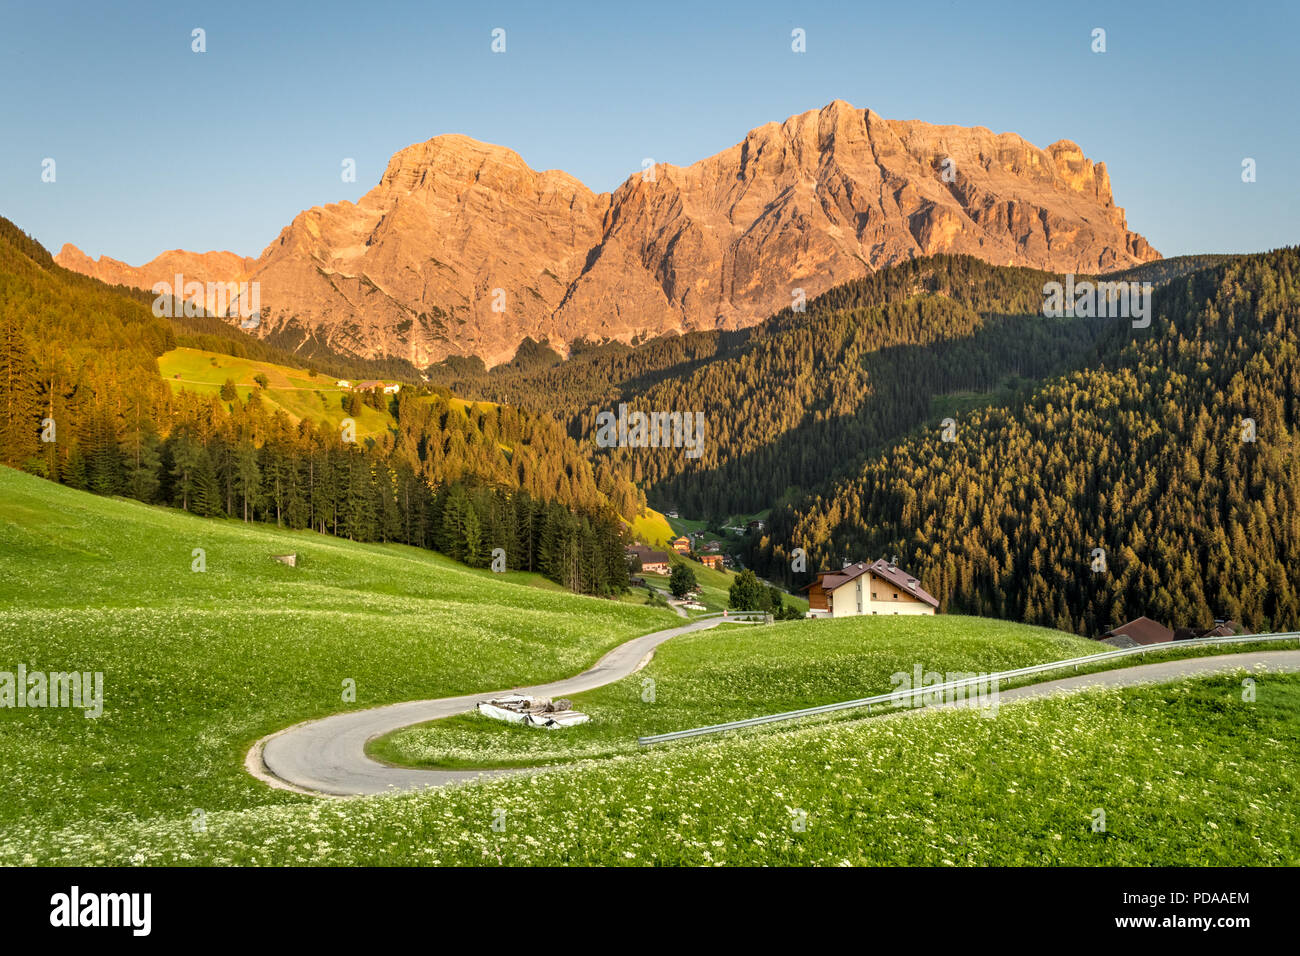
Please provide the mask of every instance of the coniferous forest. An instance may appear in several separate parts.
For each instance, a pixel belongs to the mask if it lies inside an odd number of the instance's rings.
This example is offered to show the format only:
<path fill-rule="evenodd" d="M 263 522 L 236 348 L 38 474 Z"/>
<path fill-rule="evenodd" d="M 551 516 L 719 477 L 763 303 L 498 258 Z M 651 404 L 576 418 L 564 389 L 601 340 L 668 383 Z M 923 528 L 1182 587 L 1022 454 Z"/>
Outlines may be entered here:
<path fill-rule="evenodd" d="M 462 366 L 456 379 L 471 395 L 505 389 L 563 419 L 575 435 L 588 434 L 596 412 L 620 402 L 644 409 L 703 409 L 709 430 L 703 457 L 692 462 L 673 449 L 612 450 L 656 505 L 713 521 L 773 507 L 766 531 L 747 542 L 746 562 L 763 575 L 791 586 L 849 559 L 896 555 L 951 610 L 1022 620 L 1095 636 L 1143 613 L 1174 626 L 1207 627 L 1217 618 L 1233 618 L 1253 629 L 1294 628 L 1300 621 L 1300 514 L 1297 498 L 1297 250 L 1245 257 L 1205 256 L 1162 261 L 1118 277 L 1158 281 L 1152 327 L 1138 330 L 1127 319 L 1042 318 L 1044 273 L 943 256 L 903 264 L 836 288 L 809 304 L 805 315 L 786 310 L 752 330 L 695 334 L 630 347 L 614 343 L 583 350 L 563 366 L 537 358 L 473 375 Z M 807 550 L 807 572 L 791 572 L 792 549 Z M 1106 572 L 1091 571 L 1096 548 L 1106 555 Z M 944 418 L 953 419 L 955 441 L 943 442 Z"/>
<path fill-rule="evenodd" d="M 1294 629 L 1300 617 L 1300 384 L 1300 252 L 1293 248 L 1241 259 L 1176 280 L 1157 290 L 1154 322 L 1145 331 L 1114 323 L 1088 363 L 1043 385 L 1017 404 L 980 409 L 958 417 L 955 441 L 944 442 L 938 428 L 924 429 L 865 463 L 855 475 L 772 514 L 769 531 L 751 546 L 750 558 L 759 572 L 792 581 L 788 561 L 793 546 L 809 549 L 809 567 L 831 565 L 844 555 L 895 554 L 951 610 L 1015 619 L 1095 635 L 1141 614 L 1179 626 L 1207 626 L 1216 618 L 1233 618 L 1255 630 Z M 1104 550 L 1105 571 L 1093 571 L 1094 548 Z"/>

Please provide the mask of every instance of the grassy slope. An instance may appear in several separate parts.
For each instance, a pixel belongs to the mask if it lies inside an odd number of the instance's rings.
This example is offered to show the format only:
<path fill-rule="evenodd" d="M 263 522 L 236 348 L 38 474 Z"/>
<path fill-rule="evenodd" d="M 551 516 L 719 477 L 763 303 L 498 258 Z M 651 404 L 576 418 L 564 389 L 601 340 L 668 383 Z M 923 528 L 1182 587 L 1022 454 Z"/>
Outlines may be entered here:
<path fill-rule="evenodd" d="M 637 517 L 633 523 L 632 530 L 637 539 L 645 542 L 652 547 L 660 549 L 666 549 L 670 540 L 677 535 L 668 520 L 661 513 L 651 509 L 647 509 L 646 514 Z"/>
<path fill-rule="evenodd" d="M 0 847 L 0 861 L 310 864 L 590 864 L 1231 865 L 1300 864 L 1300 676 L 1258 676 L 1258 701 L 1243 703 L 1240 676 L 1004 704 L 994 720 L 970 711 L 922 711 L 914 715 L 712 740 L 525 778 L 513 778 L 425 793 L 213 814 L 199 833 L 185 820 L 106 828 L 91 838 L 65 834 L 40 835 L 34 847 L 8 837 Z M 1093 830 L 1096 809 L 1105 811 L 1105 830 Z"/>
<path fill-rule="evenodd" d="M 1242 703 L 1239 678 L 1004 705 L 995 720 L 957 711 L 759 731 L 664 747 L 545 774 L 425 794 L 326 802 L 271 790 L 243 774 L 241 760 L 251 740 L 298 720 L 343 709 L 342 679 L 357 680 L 358 707 L 571 674 L 611 644 L 675 619 L 663 612 L 551 592 L 462 567 L 428 553 L 198 518 L 133 503 L 100 499 L 0 468 L 0 668 L 103 670 L 107 711 L 97 722 L 66 710 L 0 710 L 0 862 L 411 863 L 415 862 L 1088 863 L 1300 863 L 1300 679 L 1262 676 L 1257 703 Z M 843 696 L 829 688 L 873 687 L 901 662 L 940 670 L 1008 667 L 1035 642 L 1044 657 L 1071 651 L 1075 638 L 997 622 L 942 617 L 931 621 L 820 621 L 701 635 L 664 646 L 648 672 L 581 698 L 590 711 L 633 735 L 728 716 L 757 699 L 801 702 Z M 306 559 L 296 570 L 269 561 L 269 554 L 293 550 Z M 206 548 L 208 571 L 191 572 L 191 548 Z M 1109 815 L 1105 835 L 1089 827 L 1096 806 Z M 918 633 L 922 622 L 950 630 L 943 641 Z M 860 628 L 885 628 L 864 654 Z M 640 702 L 646 676 L 655 678 L 655 703 Z M 508 811 L 504 834 L 490 827 L 500 809 Z M 207 829 L 193 827 L 193 809 L 206 811 Z M 793 810 L 807 813 L 807 829 L 795 830 Z"/>
<path fill-rule="evenodd" d="M 590 723 L 550 734 L 469 714 L 402 730 L 372 745 L 372 752 L 390 762 L 443 767 L 519 766 L 637 752 L 636 737 L 864 697 L 896 689 L 889 676 L 921 664 L 923 671 L 995 671 L 1108 650 L 1095 642 L 1043 628 L 961 616 L 899 617 L 782 622 L 768 627 L 745 626 L 684 636 L 660 647 L 648 668 L 619 682 L 574 697 L 575 707 L 593 717 Z M 654 702 L 643 701 L 649 680 L 653 682 Z"/>
<path fill-rule="evenodd" d="M 160 374 L 176 392 L 182 389 L 199 394 L 218 395 L 226 379 L 234 381 L 240 401 L 247 401 L 250 394 L 257 393 L 273 409 L 282 409 L 294 423 L 305 418 L 337 428 L 347 415 L 342 406 L 342 397 L 350 391 L 338 386 L 334 377 L 321 374 L 312 377 L 308 371 L 281 365 L 188 348 L 178 348 L 164 354 L 158 360 Z M 382 433 L 396 423 L 387 410 L 377 410 L 363 404 L 361 411 L 353 417 L 360 437 Z M 451 407 L 468 415 L 475 404 L 494 407 L 497 403 L 468 401 L 453 397 L 448 401 Z M 259 373 L 267 377 L 268 387 L 262 390 L 254 380 Z"/>
<path fill-rule="evenodd" d="M 274 364 L 187 348 L 178 348 L 158 357 L 159 372 L 175 391 L 182 389 L 201 394 L 218 394 L 223 383 L 229 378 L 234 382 L 241 401 L 246 401 L 249 395 L 257 391 L 272 408 L 281 408 L 296 422 L 304 418 L 317 422 L 324 421 L 336 428 L 345 416 L 341 401 L 347 390 L 337 386 L 334 377 L 319 374 L 313 377 L 307 371 Z M 355 418 L 358 434 L 364 436 L 381 432 L 393 423 L 387 412 L 364 406 Z M 253 378 L 260 373 L 267 377 L 269 384 L 266 390 L 259 389 Z"/>
<path fill-rule="evenodd" d="M 471 570 L 433 553 L 400 546 L 364 545 L 306 532 L 191 517 L 179 511 L 96 497 L 0 467 L 0 669 L 103 671 L 106 713 L 96 721 L 69 710 L 0 709 L 0 827 L 27 818 L 48 826 L 73 821 L 209 811 L 302 799 L 266 788 L 242 771 L 243 755 L 253 740 L 297 721 L 353 707 L 505 687 L 578 673 L 608 647 L 679 620 L 670 613 L 530 586 L 533 576 Z M 206 549 L 206 573 L 191 572 L 193 548 Z M 292 569 L 269 557 L 297 551 L 304 563 Z M 342 702 L 342 681 L 356 680 L 357 703 Z"/>

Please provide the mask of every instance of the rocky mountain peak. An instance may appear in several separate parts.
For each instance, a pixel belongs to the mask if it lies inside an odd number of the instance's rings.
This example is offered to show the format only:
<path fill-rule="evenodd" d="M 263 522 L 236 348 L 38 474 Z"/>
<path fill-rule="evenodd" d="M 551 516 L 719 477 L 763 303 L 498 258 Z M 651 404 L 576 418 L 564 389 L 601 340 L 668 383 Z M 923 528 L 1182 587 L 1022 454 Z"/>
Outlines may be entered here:
<path fill-rule="evenodd" d="M 808 297 L 887 264 L 935 253 L 967 253 L 994 262 L 1062 271 L 1101 272 L 1160 258 L 1143 237 L 1128 230 L 1123 210 L 1115 205 L 1106 166 L 1088 159 L 1078 145 L 1064 138 L 1042 150 L 1010 132 L 892 120 L 837 99 L 824 107 L 754 128 L 738 144 L 686 167 L 664 164 L 634 173 L 613 193 L 596 194 L 566 172 L 532 170 L 516 152 L 453 133 L 410 146 L 394 154 L 378 184 L 358 202 L 315 207 L 300 214 L 255 261 L 219 252 L 185 263 L 222 280 L 233 272 L 261 281 L 264 318 L 257 332 L 288 342 L 314 341 L 368 358 L 395 355 L 421 366 L 449 355 L 478 355 L 490 364 L 510 359 L 525 336 L 561 347 L 580 338 L 625 340 L 691 329 L 732 328 L 753 324 L 789 304 L 796 288 Z M 66 247 L 58 259 L 70 268 L 145 286 L 159 260 L 142 267 L 96 264 Z"/>

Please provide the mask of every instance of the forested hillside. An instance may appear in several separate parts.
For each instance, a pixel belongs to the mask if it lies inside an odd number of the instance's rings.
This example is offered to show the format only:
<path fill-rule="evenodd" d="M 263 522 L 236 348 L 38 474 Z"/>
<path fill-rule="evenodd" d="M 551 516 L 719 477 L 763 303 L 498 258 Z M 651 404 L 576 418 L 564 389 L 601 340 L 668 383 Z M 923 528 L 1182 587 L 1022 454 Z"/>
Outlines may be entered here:
<path fill-rule="evenodd" d="M 341 430 L 269 410 L 256 392 L 243 401 L 171 390 L 160 377 L 156 358 L 185 340 L 171 320 L 154 317 L 147 299 L 72 273 L 53 264 L 45 250 L 7 222 L 0 231 L 0 461 L 78 488 L 177 506 L 194 512 L 312 528 L 364 541 L 397 541 L 442 550 L 473 564 L 487 564 L 494 547 L 505 549 L 509 567 L 540 571 L 574 589 L 607 594 L 626 585 L 621 520 L 635 518 L 644 501 L 637 489 L 606 464 L 595 467 L 555 421 L 489 404 L 465 408 L 442 389 L 407 388 L 388 406 L 394 425 L 379 437 L 353 441 Z"/>
<path fill-rule="evenodd" d="M 1030 301 L 1040 301 L 1044 274 L 1022 269 L 1000 272 L 970 260 L 951 263 L 971 281 L 996 275 L 1008 284 L 1000 293 L 985 289 L 982 311 L 967 305 L 969 287 L 900 292 L 900 298 L 875 305 L 875 288 L 841 287 L 835 297 L 841 299 L 806 316 L 780 316 L 740 355 L 715 361 L 687 375 L 662 382 L 637 396 L 630 408 L 703 410 L 707 429 L 702 457 L 692 461 L 676 449 L 620 449 L 612 456 L 645 484 L 654 502 L 696 515 L 750 513 L 802 494 L 855 469 L 866 458 L 919 426 L 962 406 L 1004 399 L 1047 375 L 1064 370 L 1089 350 L 1101 327 L 1094 319 L 1049 319 L 1027 314 Z M 580 431 L 595 424 L 584 415 L 579 418 Z"/>
<path fill-rule="evenodd" d="M 1206 626 L 1216 617 L 1236 618 L 1255 630 L 1300 625 L 1300 467 L 1295 439 L 1300 413 L 1300 252 L 1291 249 L 1241 258 L 1172 282 L 1158 291 L 1150 329 L 1111 325 L 1091 365 L 1047 383 L 1024 402 L 959 414 L 955 442 L 946 443 L 930 428 L 878 456 L 826 493 L 773 513 L 769 533 L 753 547 L 751 559 L 759 570 L 791 581 L 787 556 L 794 546 L 809 550 L 809 568 L 835 565 L 842 556 L 895 554 L 948 609 L 998 616 L 1093 634 L 1143 613 L 1172 625 Z M 1094 548 L 1105 549 L 1106 572 L 1091 571 Z"/>
<path fill-rule="evenodd" d="M 903 263 L 838 287 L 808 303 L 804 313 L 786 309 L 752 329 L 660 338 L 634 348 L 616 343 L 580 348 L 562 365 L 532 345 L 514 362 L 486 372 L 463 360 L 430 370 L 436 378 L 467 394 L 494 399 L 506 397 L 565 422 L 572 437 L 590 441 L 598 413 L 626 401 L 631 409 L 704 412 L 707 436 L 702 457 L 690 460 L 677 449 L 615 449 L 608 454 L 644 485 L 654 503 L 702 517 L 754 512 L 825 485 L 920 425 L 959 409 L 1008 399 L 1044 378 L 1073 366 L 1088 354 L 1103 326 L 1096 320 L 1042 318 L 1043 284 L 1055 276 L 1031 269 L 996 267 L 967 256 L 940 256 Z"/>

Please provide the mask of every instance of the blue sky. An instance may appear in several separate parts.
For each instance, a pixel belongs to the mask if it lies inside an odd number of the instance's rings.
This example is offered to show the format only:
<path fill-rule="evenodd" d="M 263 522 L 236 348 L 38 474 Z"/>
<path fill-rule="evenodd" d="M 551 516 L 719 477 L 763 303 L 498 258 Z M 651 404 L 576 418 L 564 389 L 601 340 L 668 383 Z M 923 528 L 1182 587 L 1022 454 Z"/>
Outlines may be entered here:
<path fill-rule="evenodd" d="M 376 183 L 392 152 L 439 134 L 455 132 L 514 148 L 534 168 L 562 168 L 598 191 L 611 189 L 640 167 L 643 157 L 685 165 L 732 145 L 753 127 L 841 99 L 888 117 L 1012 130 L 1039 146 L 1071 138 L 1093 159 L 1105 161 L 1129 223 L 1165 255 L 1214 251 L 1255 251 L 1300 242 L 1300 185 L 1292 165 L 1300 154 L 1294 46 L 1300 20 L 1295 3 L 1002 3 L 956 0 L 880 3 L 504 3 L 324 2 L 302 3 L 52 3 L 9 4 L 0 16 L 0 211 L 55 252 L 66 241 L 137 265 L 170 247 L 257 255 L 305 207 L 359 197 Z M 789 34 L 796 26 L 807 31 L 807 53 L 792 53 Z M 207 53 L 191 52 L 191 29 L 206 29 Z M 1257 160 L 1257 182 L 1241 182 L 1242 158 Z M 506 29 L 506 53 L 491 53 L 491 30 Z M 57 182 L 41 183 L 42 159 L 57 161 Z M 342 183 L 340 163 L 355 158 L 358 182 Z M 1095 27 L 1106 29 L 1107 53 L 1089 49 Z"/>

